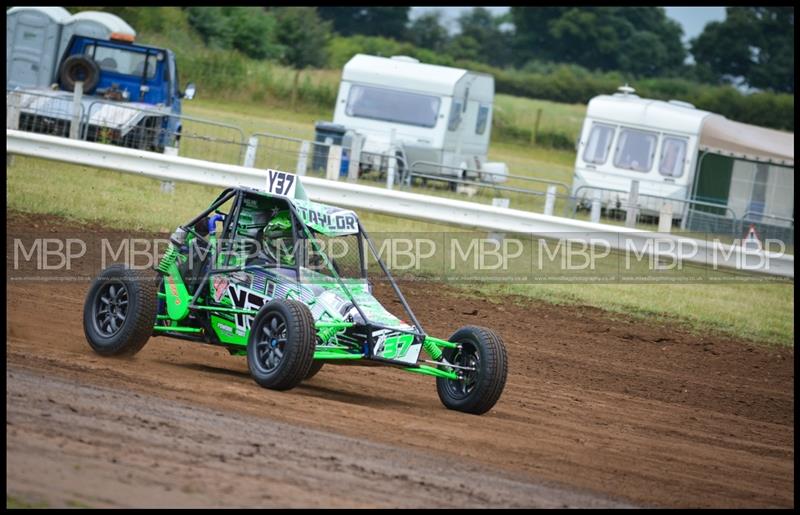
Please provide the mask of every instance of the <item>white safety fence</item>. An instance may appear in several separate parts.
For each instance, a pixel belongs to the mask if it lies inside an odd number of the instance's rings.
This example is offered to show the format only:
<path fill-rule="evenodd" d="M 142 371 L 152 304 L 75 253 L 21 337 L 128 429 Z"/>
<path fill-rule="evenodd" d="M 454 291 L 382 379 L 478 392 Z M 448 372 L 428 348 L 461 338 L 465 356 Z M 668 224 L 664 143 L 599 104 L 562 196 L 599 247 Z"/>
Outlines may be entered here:
<path fill-rule="evenodd" d="M 758 250 L 747 250 L 738 245 L 731 245 L 584 221 L 456 200 L 304 176 L 303 185 L 310 199 L 344 207 L 439 223 L 452 224 L 489 231 L 523 233 L 571 240 L 649 255 L 655 252 L 661 257 L 673 257 L 686 261 L 760 272 L 794 278 L 794 259 L 792 255 Z M 263 189 L 266 181 L 266 170 L 212 162 L 14 130 L 7 130 L 7 154 L 19 154 L 146 176 L 167 181 L 180 181 L 219 187 L 240 186 Z"/>

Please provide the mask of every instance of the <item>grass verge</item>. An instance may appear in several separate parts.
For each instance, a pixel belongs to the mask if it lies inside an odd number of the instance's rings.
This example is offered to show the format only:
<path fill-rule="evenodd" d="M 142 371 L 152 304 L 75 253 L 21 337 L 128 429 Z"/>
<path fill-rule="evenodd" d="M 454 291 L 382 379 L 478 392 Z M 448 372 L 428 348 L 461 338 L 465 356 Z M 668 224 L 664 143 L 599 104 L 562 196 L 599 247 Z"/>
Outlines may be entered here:
<path fill-rule="evenodd" d="M 7 494 L 7 509 L 30 509 L 47 508 L 50 506 L 46 503 L 42 502 L 35 502 L 24 500 L 14 496 Z"/>

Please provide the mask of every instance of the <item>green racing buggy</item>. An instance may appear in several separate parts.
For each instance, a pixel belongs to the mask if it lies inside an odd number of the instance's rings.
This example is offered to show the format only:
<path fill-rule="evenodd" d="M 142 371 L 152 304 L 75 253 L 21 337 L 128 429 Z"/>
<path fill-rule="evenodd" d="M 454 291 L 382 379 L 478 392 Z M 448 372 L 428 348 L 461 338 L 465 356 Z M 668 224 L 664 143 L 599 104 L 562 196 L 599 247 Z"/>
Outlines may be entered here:
<path fill-rule="evenodd" d="M 480 415 L 493 407 L 503 391 L 507 374 L 507 357 L 502 338 L 490 329 L 476 326 L 461 327 L 447 341 L 426 335 L 354 211 L 309 201 L 296 175 L 269 169 L 266 191 L 239 187 L 225 189 L 208 208 L 173 233 L 155 274 L 118 264 L 106 268 L 92 282 L 84 304 L 84 331 L 91 349 L 104 356 L 134 355 L 152 336 L 166 336 L 225 347 L 232 354 L 245 356 L 253 379 L 264 388 L 289 390 L 316 374 L 326 364 L 387 365 L 435 377 L 439 398 L 447 408 Z M 388 312 L 371 293 L 374 284 L 369 275 L 369 255 L 374 259 L 373 269 L 391 286 L 410 323 Z"/>

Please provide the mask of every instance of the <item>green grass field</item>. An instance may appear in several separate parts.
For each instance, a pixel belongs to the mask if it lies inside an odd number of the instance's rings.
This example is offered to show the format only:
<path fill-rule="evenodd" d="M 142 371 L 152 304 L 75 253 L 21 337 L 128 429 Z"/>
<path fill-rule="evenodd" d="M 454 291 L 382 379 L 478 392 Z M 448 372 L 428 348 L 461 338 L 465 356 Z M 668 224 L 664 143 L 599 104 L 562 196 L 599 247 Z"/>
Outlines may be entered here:
<path fill-rule="evenodd" d="M 498 94 L 495 97 L 495 112 L 519 127 L 534 128 L 537 112 L 541 110 L 539 125 L 539 130 L 559 132 L 566 134 L 574 140 L 579 135 L 586 112 L 586 104 L 570 104 Z"/>
<path fill-rule="evenodd" d="M 36 509 L 47 508 L 51 507 L 45 502 L 37 501 L 29 501 L 16 496 L 13 496 L 7 493 L 7 509 Z"/>

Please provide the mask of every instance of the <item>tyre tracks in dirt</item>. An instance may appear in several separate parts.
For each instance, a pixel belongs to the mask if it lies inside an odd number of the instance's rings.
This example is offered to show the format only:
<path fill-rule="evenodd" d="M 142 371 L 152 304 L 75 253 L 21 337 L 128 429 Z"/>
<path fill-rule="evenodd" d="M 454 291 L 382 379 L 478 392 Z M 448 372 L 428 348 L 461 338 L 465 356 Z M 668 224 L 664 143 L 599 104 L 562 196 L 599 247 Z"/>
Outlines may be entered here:
<path fill-rule="evenodd" d="M 54 506 L 81 505 L 96 507 L 134 506 L 155 507 L 217 506 L 328 507 L 576 507 L 601 507 L 621 505 L 603 498 L 521 480 L 488 467 L 391 446 L 226 411 L 220 411 L 124 390 L 96 386 L 21 367 L 7 369 L 7 491 Z"/>
<path fill-rule="evenodd" d="M 493 479 L 507 475 L 526 487 L 503 482 L 498 491 L 518 491 L 531 496 L 528 504 L 513 494 L 491 497 L 492 488 L 474 490 L 476 498 L 454 487 L 438 497 L 446 505 L 549 505 L 553 498 L 532 494 L 538 487 L 566 493 L 562 504 L 581 506 L 613 501 L 643 506 L 698 507 L 792 507 L 794 503 L 794 349 L 769 347 L 714 334 L 695 335 L 677 326 L 650 323 L 581 306 L 554 306 L 511 297 L 499 305 L 440 284 L 409 282 L 400 286 L 427 332 L 445 338 L 463 324 L 485 325 L 500 332 L 508 348 L 509 374 L 506 388 L 495 408 L 481 418 L 445 410 L 439 402 L 432 379 L 388 368 L 325 366 L 319 374 L 288 393 L 260 389 L 249 376 L 245 360 L 214 347 L 160 337 L 151 339 L 141 352 L 131 359 L 106 359 L 92 353 L 82 333 L 82 306 L 89 282 L 39 282 L 7 280 L 7 368 L 34 381 L 68 381 L 80 386 L 144 396 L 168 403 L 258 420 L 267 426 L 281 424 L 385 447 L 399 453 L 422 453 L 430 459 L 408 462 L 409 477 L 423 477 L 427 468 L 453 462 Z M 321 458 L 304 462 L 303 473 L 285 486 L 288 494 L 271 505 L 312 506 L 317 498 L 303 490 L 330 466 Z M 171 489 L 177 502 L 216 503 L 178 482 Z M 38 217 L 38 223 L 60 231 L 100 231 L 105 229 Z M 25 457 L 40 452 L 20 434 L 8 455 Z M 430 505 L 432 497 L 406 498 L 406 492 L 425 490 L 397 480 L 408 505 Z M 12 216 L 6 227 L 22 231 L 31 224 L 31 218 Z M 376 284 L 377 295 L 391 308 L 391 292 L 387 285 Z M 380 495 L 362 505 L 401 505 Z M 178 428 L 188 431 L 195 422 L 176 418 Z M 98 460 L 106 459 L 108 446 L 98 444 Z M 219 454 L 230 460 L 234 447 L 223 447 Z M 16 381 L 8 376 L 7 404 Z M 331 453 L 357 448 L 338 443 Z M 331 505 L 348 501 L 327 493 Z M 253 503 L 269 505 L 271 501 L 252 495 Z M 214 462 L 212 458 L 200 460 L 199 468 Z M 34 424 L 37 415 L 28 413 L 27 424 Z M 17 471 L 6 465 L 11 478 Z"/>

